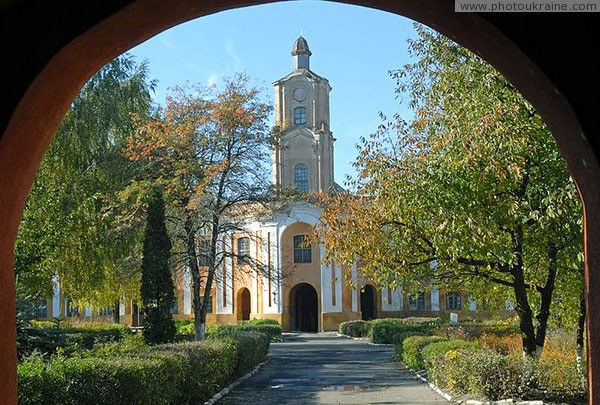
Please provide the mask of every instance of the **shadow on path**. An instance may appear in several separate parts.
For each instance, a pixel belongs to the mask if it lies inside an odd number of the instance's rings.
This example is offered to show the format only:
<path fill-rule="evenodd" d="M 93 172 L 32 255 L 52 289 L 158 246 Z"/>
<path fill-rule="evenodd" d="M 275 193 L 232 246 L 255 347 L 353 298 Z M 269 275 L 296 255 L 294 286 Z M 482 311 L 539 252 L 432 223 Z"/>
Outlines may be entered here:
<path fill-rule="evenodd" d="M 431 404 L 446 403 L 448 402 L 407 371 L 399 369 L 393 361 L 394 350 L 392 346 L 373 346 L 364 341 L 358 341 L 336 336 L 332 332 L 318 334 L 284 334 L 284 342 L 271 344 L 267 364 L 254 376 L 241 384 L 221 400 L 218 404 L 351 404 Z"/>

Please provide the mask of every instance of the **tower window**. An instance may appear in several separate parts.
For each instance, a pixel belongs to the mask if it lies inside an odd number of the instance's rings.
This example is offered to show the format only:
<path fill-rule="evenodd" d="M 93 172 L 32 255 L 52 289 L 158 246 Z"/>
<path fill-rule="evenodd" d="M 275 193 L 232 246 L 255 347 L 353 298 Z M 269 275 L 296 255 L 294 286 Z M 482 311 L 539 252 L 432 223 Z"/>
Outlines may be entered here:
<path fill-rule="evenodd" d="M 244 264 L 248 262 L 250 253 L 250 249 L 249 238 L 247 237 L 242 237 L 237 240 L 237 263 L 240 264 Z"/>
<path fill-rule="evenodd" d="M 446 308 L 449 310 L 462 310 L 462 301 L 461 296 L 459 293 L 455 292 L 450 292 L 446 294 Z"/>
<path fill-rule="evenodd" d="M 305 235 L 297 235 L 293 237 L 294 259 L 294 263 L 311 263 L 311 248 L 309 244 Z"/>
<path fill-rule="evenodd" d="M 294 186 L 296 190 L 307 193 L 309 192 L 309 188 L 308 169 L 307 165 L 303 163 L 298 163 L 294 168 Z"/>
<path fill-rule="evenodd" d="M 306 118 L 307 120 L 306 112 L 306 108 L 304 107 L 296 107 L 294 110 L 294 124 L 297 126 L 306 124 Z"/>

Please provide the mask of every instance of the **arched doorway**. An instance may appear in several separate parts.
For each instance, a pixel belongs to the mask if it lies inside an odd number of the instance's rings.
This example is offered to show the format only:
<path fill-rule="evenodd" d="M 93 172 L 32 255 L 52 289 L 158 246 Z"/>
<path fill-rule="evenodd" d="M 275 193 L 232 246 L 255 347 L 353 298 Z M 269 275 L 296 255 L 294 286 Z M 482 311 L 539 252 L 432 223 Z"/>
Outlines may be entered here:
<path fill-rule="evenodd" d="M 377 314 L 376 305 L 376 291 L 374 287 L 370 284 L 366 284 L 360 291 L 360 304 L 362 316 L 362 320 L 368 320 L 375 319 Z"/>
<path fill-rule="evenodd" d="M 251 297 L 250 292 L 247 288 L 243 288 L 238 291 L 237 298 L 237 320 L 249 320 L 251 311 Z"/>
<path fill-rule="evenodd" d="M 290 313 L 291 317 L 291 326 L 293 331 L 312 332 L 318 332 L 318 296 L 314 287 L 306 283 L 301 283 L 294 287 L 291 292 L 291 309 Z"/>

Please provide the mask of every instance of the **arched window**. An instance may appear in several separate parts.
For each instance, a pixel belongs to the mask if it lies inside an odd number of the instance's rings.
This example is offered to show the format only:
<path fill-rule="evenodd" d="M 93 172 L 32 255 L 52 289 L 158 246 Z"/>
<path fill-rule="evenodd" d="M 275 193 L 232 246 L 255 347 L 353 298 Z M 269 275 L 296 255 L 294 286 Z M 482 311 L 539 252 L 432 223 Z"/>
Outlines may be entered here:
<path fill-rule="evenodd" d="M 446 309 L 451 310 L 462 310 L 462 298 L 460 294 L 456 292 L 448 292 L 446 295 Z"/>
<path fill-rule="evenodd" d="M 293 239 L 294 259 L 294 263 L 311 263 L 311 247 L 305 235 L 296 235 Z"/>
<path fill-rule="evenodd" d="M 294 168 L 294 186 L 296 190 L 307 193 L 309 192 L 309 188 L 308 169 L 307 165 L 303 163 L 298 163 Z"/>
<path fill-rule="evenodd" d="M 237 239 L 237 263 L 239 264 L 243 264 L 248 263 L 249 259 L 250 251 L 250 247 L 249 238 L 247 237 L 242 237 Z"/>
<path fill-rule="evenodd" d="M 306 114 L 306 108 L 304 107 L 296 107 L 294 110 L 294 124 L 297 126 L 306 124 L 307 117 Z"/>

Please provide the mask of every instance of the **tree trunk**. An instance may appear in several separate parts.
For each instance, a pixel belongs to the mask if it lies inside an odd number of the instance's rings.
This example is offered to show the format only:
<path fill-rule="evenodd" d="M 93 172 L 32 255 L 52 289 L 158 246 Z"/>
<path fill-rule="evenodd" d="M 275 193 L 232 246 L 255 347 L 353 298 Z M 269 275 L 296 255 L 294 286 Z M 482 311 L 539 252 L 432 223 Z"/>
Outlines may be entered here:
<path fill-rule="evenodd" d="M 576 337 L 577 349 L 577 367 L 580 374 L 585 379 L 585 367 L 584 363 L 585 355 L 584 351 L 585 349 L 585 344 L 584 340 L 585 332 L 586 305 L 585 292 L 582 292 L 580 297 L 579 314 Z"/>
<path fill-rule="evenodd" d="M 194 332 L 196 341 L 204 338 L 204 334 L 202 330 L 201 321 L 202 303 L 200 298 L 201 284 L 201 280 L 200 269 L 197 260 L 196 239 L 195 241 L 196 234 L 190 214 L 187 213 L 184 226 L 186 234 L 186 250 L 188 266 L 192 280 L 192 299 L 194 318 Z"/>
<path fill-rule="evenodd" d="M 544 347 L 547 330 L 548 319 L 550 314 L 550 309 L 557 272 L 557 260 L 558 248 L 552 243 L 550 243 L 547 250 L 549 261 L 548 274 L 545 286 L 540 290 L 541 298 L 541 302 L 540 309 L 536 318 L 539 321 L 536 335 L 536 358 L 539 358 Z"/>
<path fill-rule="evenodd" d="M 511 267 L 511 272 L 514 281 L 513 286 L 516 302 L 516 311 L 519 317 L 522 336 L 523 352 L 526 356 L 535 357 L 537 350 L 535 330 L 533 323 L 533 316 L 531 308 L 528 301 L 527 292 L 524 278 L 523 249 L 523 229 L 519 227 L 512 232 L 513 248 L 513 252 L 516 257 L 516 262 Z"/>
<path fill-rule="evenodd" d="M 112 319 L 114 324 L 119 324 L 120 322 L 120 302 L 119 300 L 115 300 L 113 304 L 113 308 Z"/>

